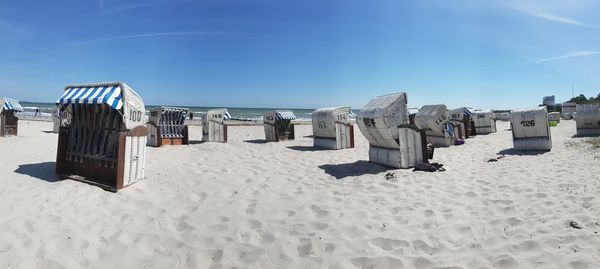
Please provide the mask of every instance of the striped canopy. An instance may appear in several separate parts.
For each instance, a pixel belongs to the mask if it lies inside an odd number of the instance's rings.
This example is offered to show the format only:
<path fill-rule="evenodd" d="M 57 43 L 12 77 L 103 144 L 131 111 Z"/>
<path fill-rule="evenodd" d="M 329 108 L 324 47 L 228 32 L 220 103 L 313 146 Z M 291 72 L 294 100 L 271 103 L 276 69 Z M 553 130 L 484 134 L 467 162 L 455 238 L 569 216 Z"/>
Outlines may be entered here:
<path fill-rule="evenodd" d="M 277 111 L 276 115 L 276 119 L 279 120 L 292 120 L 296 119 L 296 118 L 295 114 L 291 111 Z"/>
<path fill-rule="evenodd" d="M 122 90 L 120 84 L 112 83 L 113 84 L 108 83 L 106 84 L 99 84 L 79 85 L 67 86 L 64 93 L 56 102 L 57 106 L 59 106 L 61 111 L 65 110 L 69 104 L 106 104 L 114 109 L 119 110 L 123 107 L 123 99 Z"/>
<path fill-rule="evenodd" d="M 22 107 L 17 100 L 12 99 L 8 98 L 4 98 L 3 101 L 4 103 L 2 107 L 2 110 L 13 110 L 17 112 L 21 112 L 24 111 Z"/>
<path fill-rule="evenodd" d="M 224 117 L 225 120 L 230 120 L 232 118 L 230 114 L 227 110 L 225 110 Z"/>

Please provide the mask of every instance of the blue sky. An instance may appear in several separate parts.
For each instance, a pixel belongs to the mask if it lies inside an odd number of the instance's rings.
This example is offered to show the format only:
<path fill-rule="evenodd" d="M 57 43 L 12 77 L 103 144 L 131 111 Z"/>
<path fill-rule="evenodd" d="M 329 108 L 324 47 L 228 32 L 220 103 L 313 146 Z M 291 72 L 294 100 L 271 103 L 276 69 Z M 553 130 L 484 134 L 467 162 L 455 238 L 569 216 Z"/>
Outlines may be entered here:
<path fill-rule="evenodd" d="M 308 108 L 349 104 L 358 109 L 375 96 L 405 90 L 409 97 L 409 106 L 443 103 L 450 107 L 469 106 L 486 109 L 527 107 L 539 104 L 544 95 L 555 94 L 559 102 L 570 98 L 572 85 L 576 94 L 597 95 L 600 90 L 600 2 L 585 0 L 512 1 L 439 0 L 403 1 L 334 1 L 314 0 L 294 1 L 236 0 L 194 1 L 190 0 L 152 1 L 83 0 L 71 1 L 0 1 L 0 95 L 24 100 L 52 102 L 60 96 L 64 86 L 69 83 L 122 80 L 139 92 L 147 104 L 192 105 L 203 106 Z"/>

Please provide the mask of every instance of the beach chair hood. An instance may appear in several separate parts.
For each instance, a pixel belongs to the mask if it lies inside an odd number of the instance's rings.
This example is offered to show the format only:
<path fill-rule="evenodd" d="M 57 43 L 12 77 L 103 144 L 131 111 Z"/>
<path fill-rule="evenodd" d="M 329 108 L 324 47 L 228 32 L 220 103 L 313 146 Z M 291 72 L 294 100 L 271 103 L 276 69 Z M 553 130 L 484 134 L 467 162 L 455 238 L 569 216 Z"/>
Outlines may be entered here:
<path fill-rule="evenodd" d="M 295 114 L 291 111 L 274 110 L 266 113 L 263 116 L 263 121 L 266 123 L 275 123 L 276 121 L 285 120 L 295 120 L 296 118 Z"/>
<path fill-rule="evenodd" d="M 460 121 L 462 122 L 465 118 L 470 117 L 474 114 L 466 107 L 462 107 L 460 108 L 454 109 L 450 111 L 449 112 L 450 120 L 456 121 Z"/>
<path fill-rule="evenodd" d="M 0 112 L 4 110 L 12 110 L 16 112 L 22 112 L 24 111 L 22 107 L 18 101 L 14 99 L 7 98 L 4 98 L 0 99 Z"/>
<path fill-rule="evenodd" d="M 145 119 L 145 107 L 142 98 L 132 89 L 126 84 L 122 82 L 105 82 L 101 83 L 77 84 L 66 85 L 64 93 L 56 102 L 57 107 L 62 111 L 67 111 L 72 104 L 105 104 L 118 111 L 123 116 L 123 120 L 126 129 L 132 129 L 137 126 L 144 124 Z"/>
<path fill-rule="evenodd" d="M 433 134 L 441 136 L 445 135 L 446 124 L 449 120 L 448 117 L 448 113 L 447 109 L 445 105 L 424 105 L 415 116 L 415 124 L 418 128 L 425 129 L 429 134 Z"/>
<path fill-rule="evenodd" d="M 398 126 L 402 124 L 409 124 L 409 118 L 407 104 L 407 96 L 405 92 L 400 92 L 376 97 L 361 109 L 357 116 L 357 124 L 360 130 L 372 146 L 395 149 L 399 148 L 398 142 L 399 136 Z"/>

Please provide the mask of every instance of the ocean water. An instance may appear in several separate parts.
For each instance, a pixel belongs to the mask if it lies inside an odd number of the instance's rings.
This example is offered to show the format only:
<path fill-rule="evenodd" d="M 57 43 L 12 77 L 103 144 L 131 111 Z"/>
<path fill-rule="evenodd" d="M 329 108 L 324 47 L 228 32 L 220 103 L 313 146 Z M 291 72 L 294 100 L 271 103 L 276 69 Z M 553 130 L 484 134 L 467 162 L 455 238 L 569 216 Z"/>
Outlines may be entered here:
<path fill-rule="evenodd" d="M 279 110 L 288 110 L 293 111 L 296 116 L 299 120 L 310 120 L 314 109 L 298 109 L 276 108 L 228 108 L 229 113 L 231 114 L 232 118 L 237 119 L 253 120 L 262 119 L 262 115 L 266 112 L 276 109 Z M 35 107 L 39 108 L 41 112 L 51 114 L 56 107 L 54 103 L 19 102 L 28 112 L 32 112 Z M 194 114 L 194 118 L 198 119 L 208 110 L 215 107 L 202 107 L 190 106 L 188 107 Z M 146 105 L 146 111 L 159 107 L 154 105 Z M 358 110 L 353 110 L 354 114 L 358 114 Z M 184 105 L 179 107 L 185 107 Z"/>

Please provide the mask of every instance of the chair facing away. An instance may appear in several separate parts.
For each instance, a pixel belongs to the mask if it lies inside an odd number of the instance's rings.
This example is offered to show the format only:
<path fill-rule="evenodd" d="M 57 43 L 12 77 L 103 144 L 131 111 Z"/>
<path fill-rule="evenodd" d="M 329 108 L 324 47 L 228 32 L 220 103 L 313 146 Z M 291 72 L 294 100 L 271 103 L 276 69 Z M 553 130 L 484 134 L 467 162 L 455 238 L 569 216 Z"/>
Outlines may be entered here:
<path fill-rule="evenodd" d="M 576 112 L 574 113 L 574 117 L 576 121 L 576 134 L 579 136 L 596 136 L 600 135 L 600 108 L 599 104 L 577 104 L 576 108 Z"/>
<path fill-rule="evenodd" d="M 490 111 L 486 112 L 476 112 L 473 118 L 475 127 L 475 131 L 477 135 L 495 133 L 496 131 L 496 121 L 493 117 L 493 113 Z"/>
<path fill-rule="evenodd" d="M 218 109 L 211 109 L 206 112 L 202 117 L 202 130 L 203 134 L 202 141 L 206 142 L 210 142 L 227 143 L 227 125 L 225 125 L 225 120 L 232 119 L 226 108 L 220 108 Z"/>
<path fill-rule="evenodd" d="M 545 107 L 536 107 L 536 108 L 513 110 L 511 113 L 511 125 L 513 141 L 513 148 L 516 150 L 544 150 L 549 151 L 552 147 L 551 130 L 548 123 L 548 114 Z"/>
<path fill-rule="evenodd" d="M 466 107 L 462 107 L 449 111 L 450 122 L 454 124 L 457 134 L 457 138 L 465 139 L 470 138 L 472 132 L 472 128 L 473 123 L 472 118 L 473 113 L 468 109 Z"/>
<path fill-rule="evenodd" d="M 410 168 L 419 163 L 427 162 L 428 158 L 426 140 L 426 135 L 424 130 L 420 130 L 414 125 L 409 123 L 409 116 L 407 108 L 407 97 L 406 93 L 402 92 L 377 97 L 369 102 L 357 115 L 357 124 L 361 132 L 369 142 L 369 161 L 375 163 L 396 168 Z"/>
<path fill-rule="evenodd" d="M 354 148 L 354 130 L 353 126 L 349 121 L 351 110 L 350 106 L 342 106 L 340 107 L 322 108 L 315 110 L 312 114 L 312 121 L 314 141 L 314 147 L 329 149 L 335 149 Z"/>
<path fill-rule="evenodd" d="M 419 110 L 415 116 L 415 124 L 418 128 L 426 130 L 427 138 L 428 142 L 437 147 L 447 147 L 454 144 L 455 138 L 454 125 L 450 125 L 448 111 L 445 105 L 425 105 Z"/>

